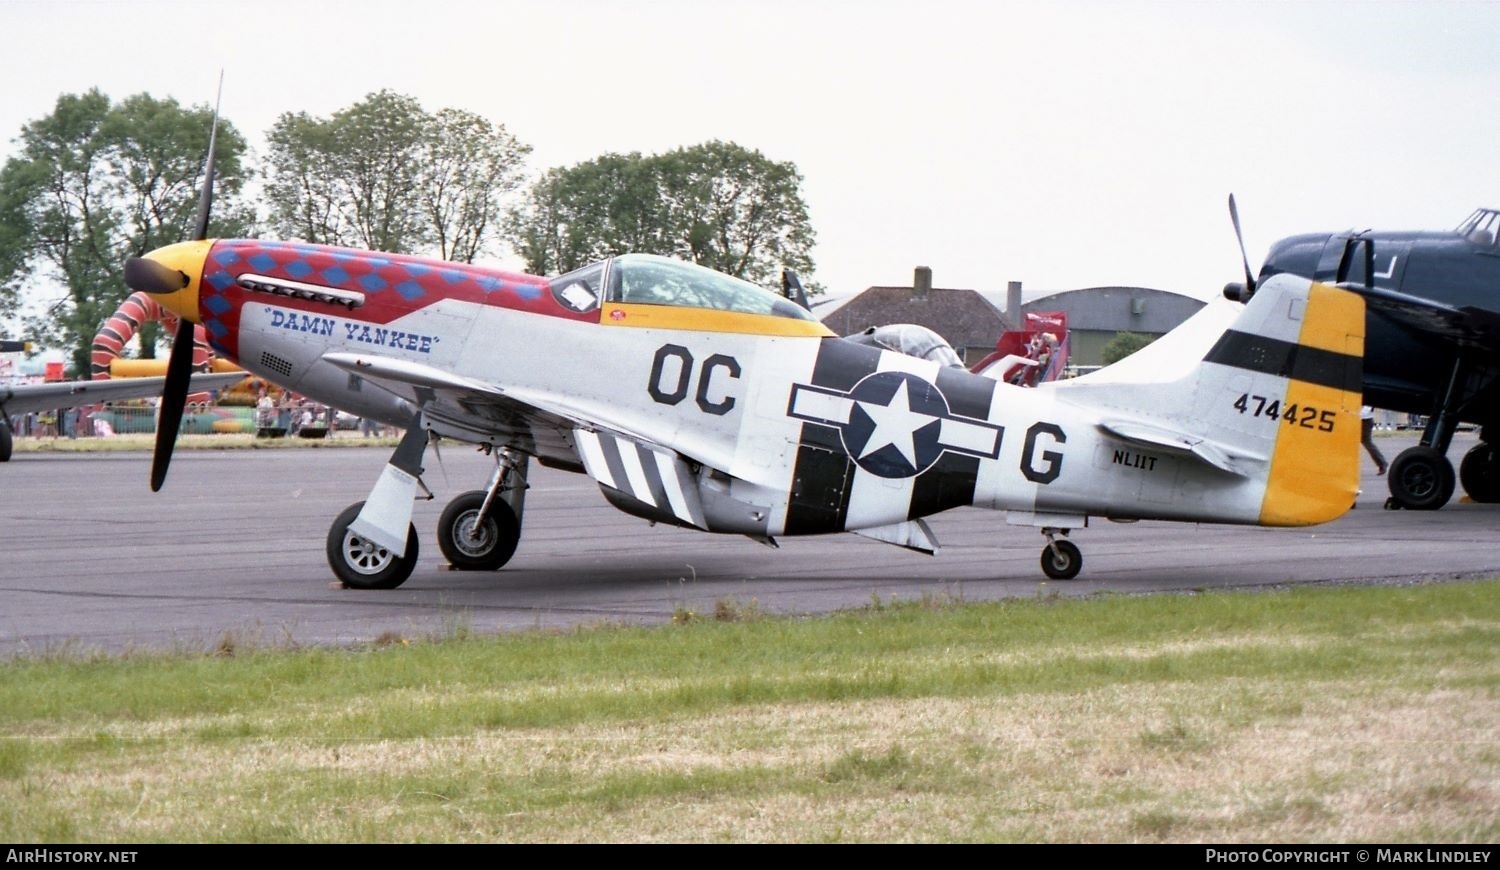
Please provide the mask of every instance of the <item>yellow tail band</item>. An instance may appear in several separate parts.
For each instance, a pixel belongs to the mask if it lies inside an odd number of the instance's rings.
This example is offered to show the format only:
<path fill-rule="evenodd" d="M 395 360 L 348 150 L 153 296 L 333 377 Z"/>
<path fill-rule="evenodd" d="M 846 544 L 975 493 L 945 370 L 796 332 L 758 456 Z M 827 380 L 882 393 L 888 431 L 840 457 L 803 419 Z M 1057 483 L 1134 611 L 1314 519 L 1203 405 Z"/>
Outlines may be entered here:
<path fill-rule="evenodd" d="M 1365 301 L 1354 293 L 1319 284 L 1311 284 L 1302 316 L 1302 324 L 1287 376 L 1289 381 L 1282 407 L 1260 518 L 1261 524 L 1285 526 L 1307 525 L 1334 520 L 1350 508 L 1358 492 L 1365 318 Z"/>

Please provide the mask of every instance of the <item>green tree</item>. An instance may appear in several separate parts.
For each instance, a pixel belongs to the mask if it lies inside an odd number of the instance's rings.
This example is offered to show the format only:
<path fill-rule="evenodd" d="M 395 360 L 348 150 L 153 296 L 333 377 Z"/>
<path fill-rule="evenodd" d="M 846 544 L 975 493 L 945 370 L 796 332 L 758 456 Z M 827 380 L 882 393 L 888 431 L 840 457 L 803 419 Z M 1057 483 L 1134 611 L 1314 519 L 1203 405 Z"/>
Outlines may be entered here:
<path fill-rule="evenodd" d="M 265 196 L 270 209 L 269 221 L 273 232 L 283 237 L 298 238 L 311 243 L 352 245 L 356 243 L 352 228 L 346 229 L 340 204 L 340 188 L 334 166 L 332 132 L 327 123 L 300 112 L 283 114 L 267 133 L 267 144 Z"/>
<path fill-rule="evenodd" d="M 530 189 L 525 204 L 511 213 L 508 235 L 530 272 L 557 274 L 602 258 L 629 252 L 671 255 L 772 287 L 777 284 L 783 266 L 811 275 L 813 233 L 801 193 L 801 176 L 792 163 L 771 161 L 759 152 L 731 143 L 714 141 L 658 155 L 611 154 L 544 174 Z"/>
<path fill-rule="evenodd" d="M 490 252 L 499 232 L 504 201 L 523 181 L 522 166 L 532 148 L 519 142 L 500 125 L 494 125 L 476 114 L 456 109 L 442 109 L 433 116 L 426 135 L 420 171 L 421 203 L 439 258 L 470 263 L 483 254 Z"/>
<path fill-rule="evenodd" d="M 408 253 L 430 250 L 445 259 L 470 261 L 492 250 L 505 196 L 520 185 L 523 162 L 530 150 L 505 130 L 472 113 L 448 108 L 429 115 L 414 98 L 382 90 L 323 120 L 303 113 L 283 113 L 268 134 L 266 197 L 273 231 L 312 242 Z"/>
<path fill-rule="evenodd" d="M 97 330 L 129 292 L 120 275 L 126 258 L 192 235 L 214 111 L 208 107 L 185 108 L 172 99 L 160 100 L 141 93 L 116 105 L 95 88 L 84 94 L 60 96 L 51 115 L 25 125 L 18 140 L 22 151 L 0 168 L 0 278 L 14 307 L 22 293 L 49 282 L 60 284 L 67 293 L 47 306 L 43 315 L 27 321 L 28 332 L 48 345 L 69 347 L 74 371 L 88 371 L 89 345 Z M 216 221 L 210 229 L 242 234 L 249 214 L 235 199 L 242 184 L 241 157 L 247 145 L 231 124 L 221 119 L 216 150 Z M 149 327 L 142 335 L 142 354 L 154 356 L 154 334 Z"/>
<path fill-rule="evenodd" d="M 332 169 L 343 186 L 345 221 L 352 228 L 360 246 L 377 250 L 401 252 L 421 248 L 427 240 L 418 207 L 416 190 L 426 116 L 416 99 L 382 90 L 331 117 Z"/>
<path fill-rule="evenodd" d="M 666 200 L 676 212 L 671 223 L 685 236 L 686 245 L 678 247 L 677 255 L 725 273 L 768 285 L 778 282 L 783 266 L 810 273 L 812 269 L 810 250 L 814 236 L 800 190 L 802 178 L 793 163 L 771 161 L 762 154 L 731 143 L 715 141 L 677 150 L 660 157 Z"/>
<path fill-rule="evenodd" d="M 1122 331 L 1117 333 L 1115 337 L 1105 344 L 1101 351 L 1101 360 L 1103 365 L 1107 366 L 1127 357 L 1156 340 L 1151 336 L 1128 331 Z"/>

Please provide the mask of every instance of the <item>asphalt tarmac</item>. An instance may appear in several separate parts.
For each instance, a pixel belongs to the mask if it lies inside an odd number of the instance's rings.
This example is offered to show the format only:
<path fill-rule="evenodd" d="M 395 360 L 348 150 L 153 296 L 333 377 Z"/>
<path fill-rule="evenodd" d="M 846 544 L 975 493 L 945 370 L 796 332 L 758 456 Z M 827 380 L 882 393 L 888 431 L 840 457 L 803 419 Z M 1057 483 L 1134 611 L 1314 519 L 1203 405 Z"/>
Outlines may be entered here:
<path fill-rule="evenodd" d="M 974 601 L 1056 594 L 1131 593 L 1315 583 L 1394 582 L 1500 576 L 1500 506 L 1455 501 L 1439 512 L 1382 511 L 1387 489 L 1368 458 L 1357 509 L 1332 524 L 1304 529 L 1270 529 L 1147 522 L 1121 524 L 1099 521 L 1071 535 L 1084 553 L 1083 573 L 1075 581 L 1048 582 L 1038 568 L 1043 539 L 1034 528 L 1008 526 L 1000 513 L 963 508 L 929 519 L 943 550 L 932 558 L 852 535 L 783 539 L 779 551 L 747 539 L 647 524 L 610 508 L 588 477 L 533 467 L 522 540 L 513 561 L 499 573 L 448 571 L 433 537 L 438 515 L 452 496 L 484 486 L 493 461 L 452 443 L 443 447 L 441 467 L 428 452 L 425 479 L 438 498 L 416 505 L 421 559 L 411 579 L 394 591 L 347 590 L 335 582 L 323 555 L 328 524 L 344 507 L 365 497 L 389 453 L 384 449 L 178 451 L 163 492 L 149 492 L 149 455 L 142 453 L 52 454 L 18 452 L 0 473 L 0 657 L 141 649 L 211 649 L 222 644 L 275 646 L 367 642 L 384 636 L 416 637 L 613 623 L 653 624 L 686 610 L 710 617 L 721 603 L 773 613 L 816 613 L 926 597 Z M 1388 459 L 1416 439 L 1403 435 L 1378 440 Z M 1462 432 L 1449 454 L 1456 462 L 1475 440 Z"/>

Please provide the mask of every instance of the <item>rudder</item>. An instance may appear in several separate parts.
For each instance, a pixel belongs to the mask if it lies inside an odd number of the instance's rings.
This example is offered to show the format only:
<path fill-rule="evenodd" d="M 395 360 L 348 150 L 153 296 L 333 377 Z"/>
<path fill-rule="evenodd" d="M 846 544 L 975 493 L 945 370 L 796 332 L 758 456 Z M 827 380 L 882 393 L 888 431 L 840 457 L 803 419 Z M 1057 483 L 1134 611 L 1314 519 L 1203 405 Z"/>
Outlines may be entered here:
<path fill-rule="evenodd" d="M 1349 509 L 1358 492 L 1365 316 L 1363 299 L 1345 290 L 1279 275 L 1260 287 L 1241 318 L 1222 336 L 1205 357 L 1205 362 L 1286 380 L 1283 389 L 1265 397 L 1249 390 L 1233 400 L 1233 409 L 1243 417 L 1266 418 L 1277 423 L 1258 523 L 1263 525 L 1298 526 L 1331 521 Z"/>

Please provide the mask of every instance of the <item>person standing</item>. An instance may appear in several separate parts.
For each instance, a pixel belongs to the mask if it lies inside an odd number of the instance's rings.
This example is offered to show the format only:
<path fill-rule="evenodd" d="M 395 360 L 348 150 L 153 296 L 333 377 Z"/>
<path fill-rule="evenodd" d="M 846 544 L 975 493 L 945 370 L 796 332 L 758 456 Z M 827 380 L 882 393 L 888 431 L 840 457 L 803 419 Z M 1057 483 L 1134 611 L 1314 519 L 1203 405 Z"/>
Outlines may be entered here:
<path fill-rule="evenodd" d="M 1387 463 L 1382 453 L 1374 443 L 1372 435 L 1374 426 L 1374 412 L 1371 406 L 1366 405 L 1361 407 L 1361 434 L 1362 444 L 1376 464 L 1378 469 L 1377 474 L 1382 475 L 1386 473 Z"/>

